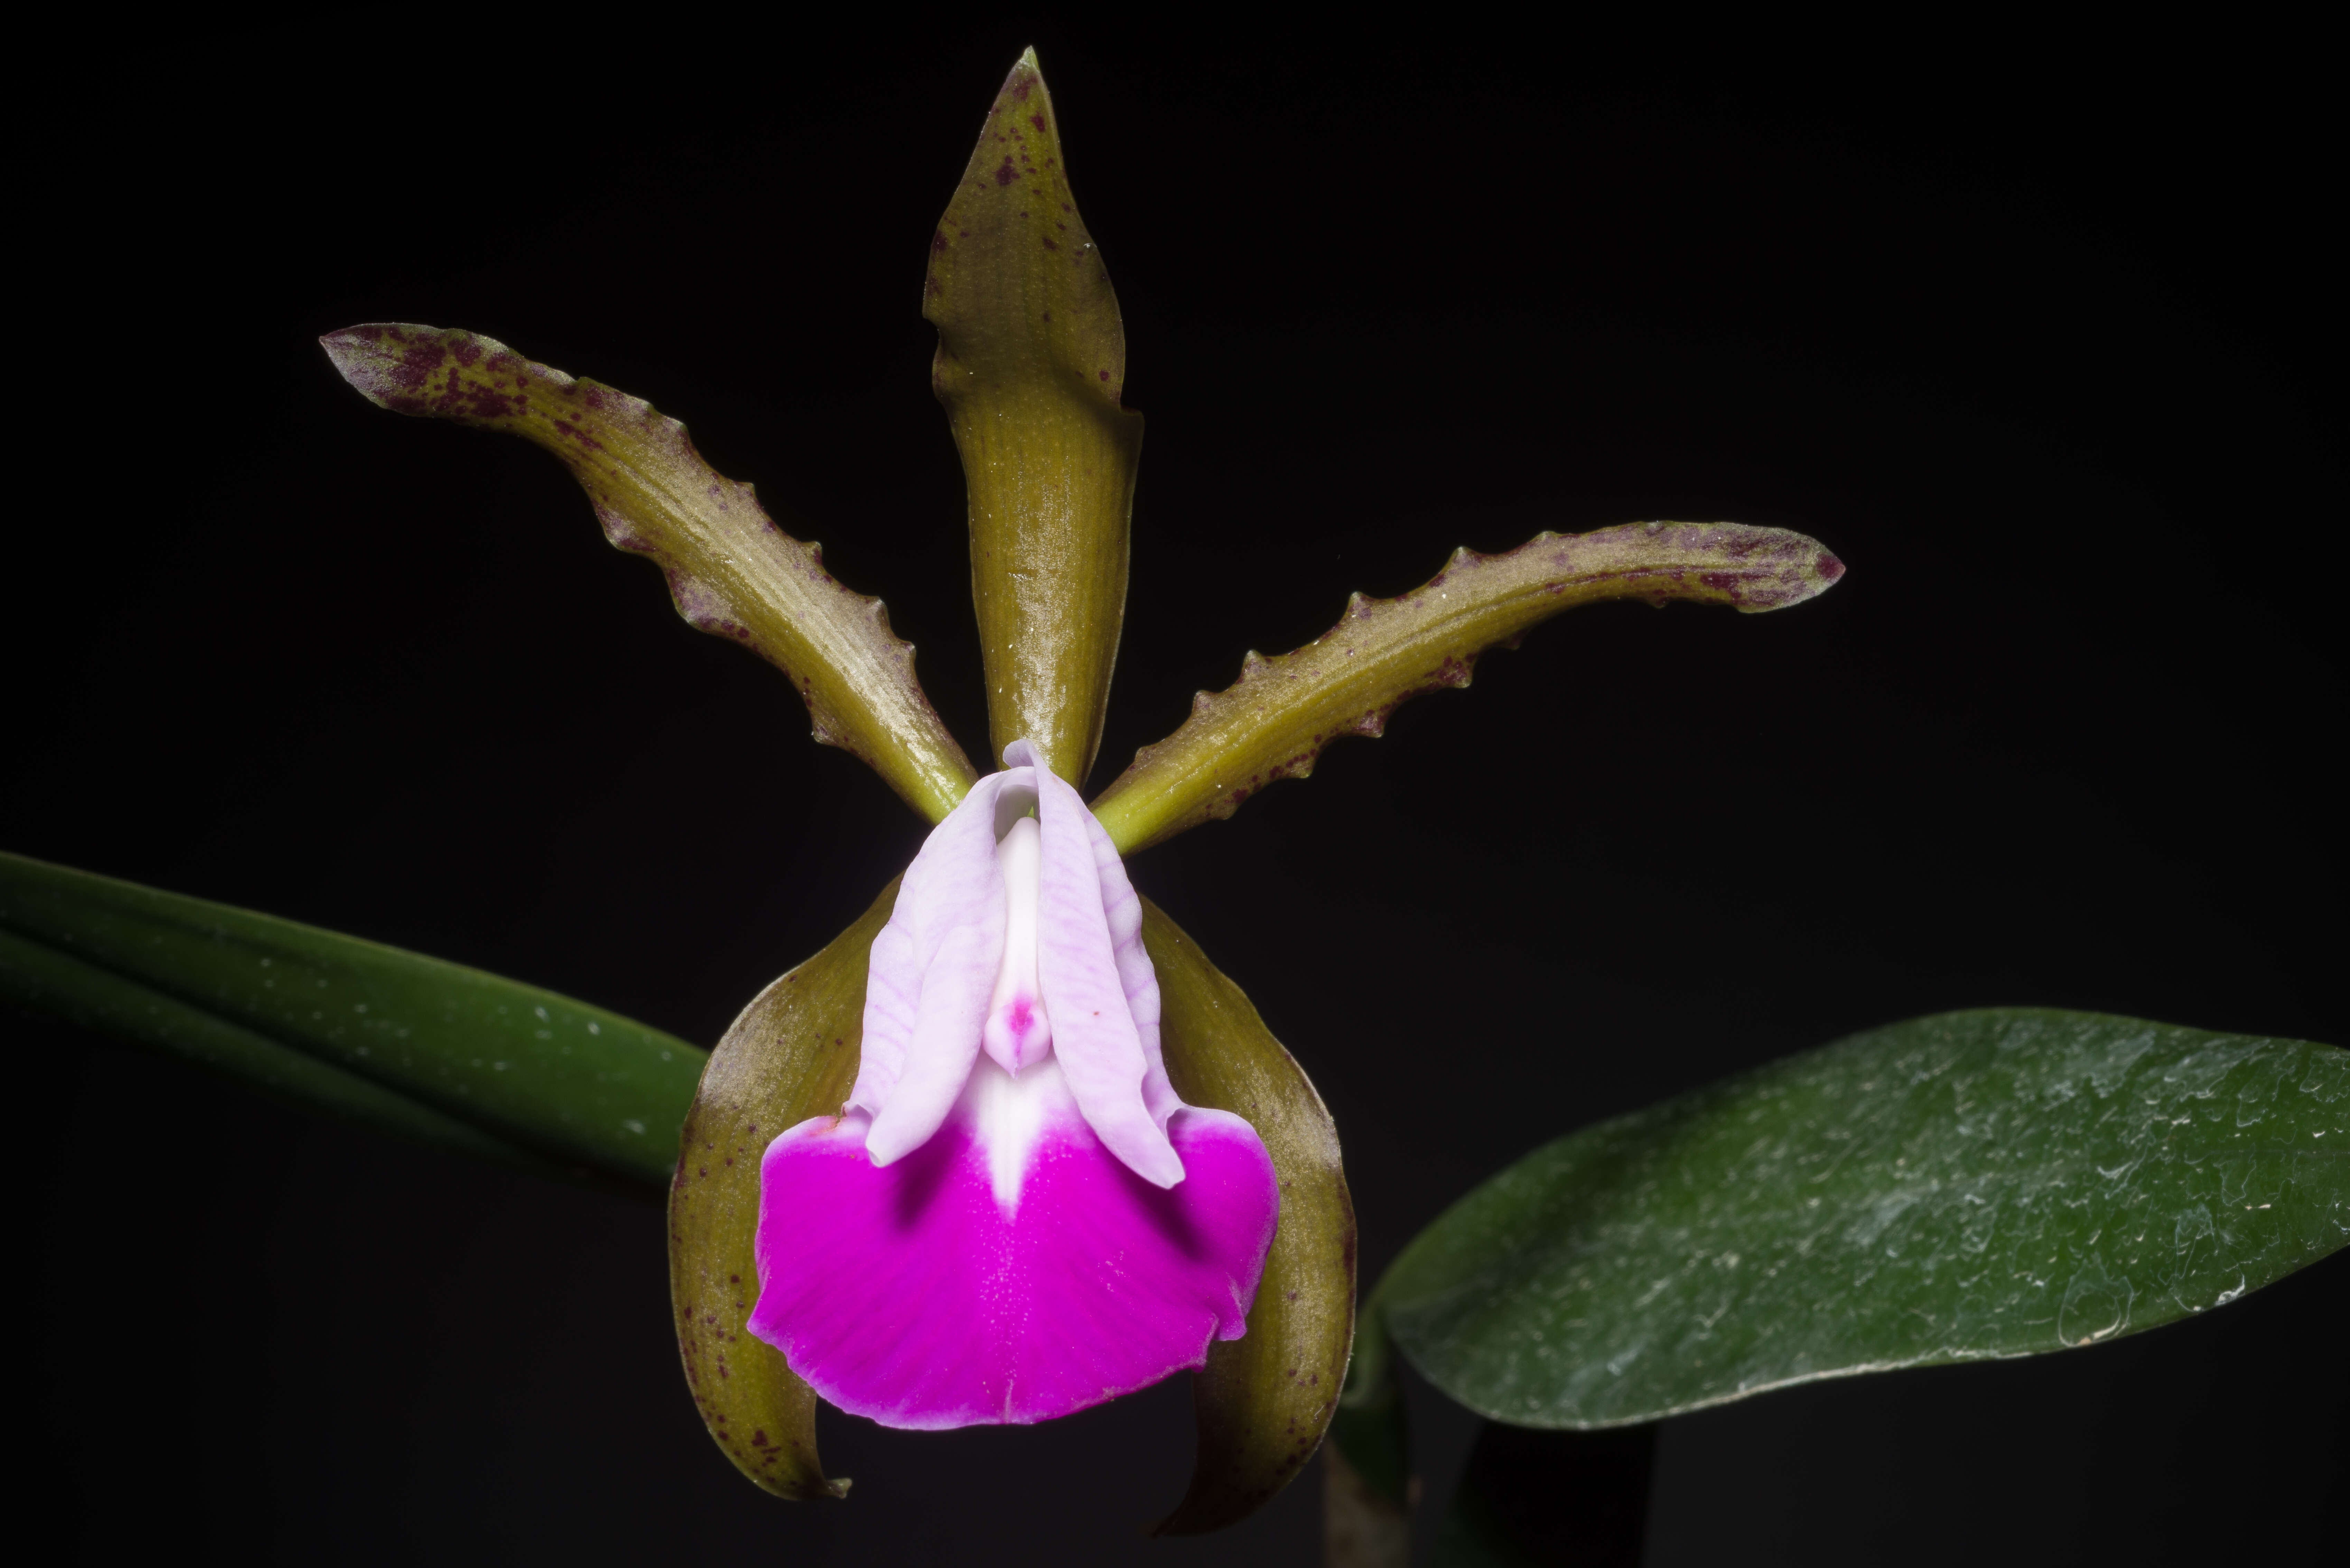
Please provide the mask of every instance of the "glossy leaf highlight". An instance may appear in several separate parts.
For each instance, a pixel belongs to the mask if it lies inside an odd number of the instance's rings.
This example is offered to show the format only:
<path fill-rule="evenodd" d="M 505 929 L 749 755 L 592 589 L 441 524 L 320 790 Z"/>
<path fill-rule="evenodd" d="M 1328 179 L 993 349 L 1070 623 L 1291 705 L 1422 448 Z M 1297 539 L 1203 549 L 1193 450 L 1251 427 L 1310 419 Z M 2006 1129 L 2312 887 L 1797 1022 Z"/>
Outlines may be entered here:
<path fill-rule="evenodd" d="M 686 1121 L 670 1205 L 671 1283 L 681 1358 L 690 1388 L 712 1437 L 743 1474 L 775 1495 L 801 1500 L 845 1496 L 849 1482 L 823 1476 L 814 1427 L 816 1397 L 777 1352 L 744 1328 L 759 1291 L 754 1246 L 760 1212 L 762 1157 L 775 1136 L 811 1116 L 837 1111 L 849 1094 L 858 1065 L 870 948 L 894 908 L 899 885 L 893 881 L 862 917 L 817 954 L 770 984 L 743 1010 L 712 1054 Z"/>
<path fill-rule="evenodd" d="M 1335 1127 L 1311 1081 L 1265 1026 L 1246 997 L 1162 911 L 1145 898 L 1143 936 L 1162 993 L 1162 1044 L 1170 1079 L 1186 1103 L 1233 1112 L 1251 1122 L 1272 1158 L 1280 1186 L 1281 1217 L 1243 1338 L 1211 1345 L 1206 1367 L 1193 1378 L 1199 1446 L 1194 1475 L 1182 1503 L 1155 1528 L 1159 1534 L 1195 1534 L 1222 1528 L 1253 1512 L 1291 1481 L 1315 1450 L 1336 1407 L 1353 1336 L 1356 1231 Z"/>
<path fill-rule="evenodd" d="M 2350 1054 L 2324 1044 L 2210 1033 L 2107 1016 L 2031 1008 L 1943 1014 L 1867 1032 L 1570 1136 L 1536 1151 L 1455 1205 L 1409 1245 L 1376 1293 L 1402 1351 L 1439 1388 L 1492 1419 L 1529 1427 L 1585 1428 L 1639 1422 L 1817 1378 L 2085 1346 L 2217 1308 L 2337 1249 L 2350 1237 Z"/>
<path fill-rule="evenodd" d="M 1251 650 L 1236 684 L 1223 692 L 1197 694 L 1191 717 L 1172 735 L 1139 752 L 1133 763 L 1093 804 L 1122 855 L 1208 821 L 1230 816 L 1242 802 L 1277 779 L 1307 776 L 1325 745 L 1343 735 L 1378 736 L 1394 708 L 1422 691 L 1469 685 L 1476 657 L 1567 608 L 1610 598 L 1722 603 L 1750 613 L 1783 608 L 1819 595 L 1841 576 L 1844 566 L 1818 543 L 1794 532 L 1730 524 L 1646 523 L 1565 536 L 1545 533 L 1513 552 L 1490 556 L 1458 549 L 1443 570 L 1420 587 L 1391 600 L 1371 600 L 1357 593 L 1334 629 L 1302 649 L 1268 659 Z"/>
<path fill-rule="evenodd" d="M 588 493 L 610 544 L 660 565 L 679 613 L 696 628 L 742 643 L 783 670 L 807 703 L 816 742 L 840 747 L 863 760 L 930 821 L 942 820 L 975 776 L 970 763 L 936 714 L 915 677 L 913 647 L 892 634 L 882 602 L 850 592 L 822 568 L 820 546 L 787 536 L 765 515 L 749 485 L 723 479 L 702 462 L 681 424 L 631 396 L 533 362 L 493 339 L 460 330 L 401 324 L 372 324 L 346 328 L 320 339 L 339 373 L 370 401 L 395 411 L 520 435 L 559 457 Z"/>
<path fill-rule="evenodd" d="M 0 993 L 36 1010 L 224 1072 L 283 1099 L 456 1150 L 551 1174 L 587 1174 L 646 1189 L 667 1180 L 678 1157 L 678 1130 L 705 1054 L 684 1042 L 608 1011 L 505 978 L 342 934 L 11 855 L 0 854 Z"/>
<path fill-rule="evenodd" d="M 931 244 L 922 313 L 940 331 L 932 389 L 946 410 L 966 474 L 974 596 L 985 663 L 993 753 L 1024 735 L 1051 771 L 1080 785 L 1097 747 L 1122 623 L 1128 573 L 1129 518 L 1142 431 L 1142 416 L 1121 406 L 1126 349 L 1117 296 L 1070 188 L 1052 99 L 1031 49 L 1008 75 Z"/>

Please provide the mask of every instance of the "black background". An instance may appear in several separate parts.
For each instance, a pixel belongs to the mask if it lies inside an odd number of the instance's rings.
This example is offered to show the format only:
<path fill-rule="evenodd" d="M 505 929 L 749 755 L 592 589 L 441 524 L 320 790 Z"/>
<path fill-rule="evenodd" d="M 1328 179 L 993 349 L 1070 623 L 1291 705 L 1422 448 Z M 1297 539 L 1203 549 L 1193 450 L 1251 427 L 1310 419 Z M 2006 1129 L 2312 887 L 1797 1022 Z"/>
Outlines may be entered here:
<path fill-rule="evenodd" d="M 2222 1029 L 2350 1042 L 2340 961 L 2341 414 L 2324 106 L 2289 37 L 2068 38 L 2047 34 L 1296 34 L 905 15 L 871 36 L 741 34 L 649 14 L 608 35 L 273 31 L 66 51 L 20 151 L 23 311 L 5 596 L 10 726 L 0 846 L 509 971 L 709 1042 L 759 985 L 827 940 L 914 851 L 920 825 L 854 761 L 820 747 L 774 670 L 676 620 L 651 570 L 610 552 L 559 467 L 524 445 L 378 412 L 338 382 L 313 339 L 356 320 L 463 325 L 652 400 L 857 588 L 884 595 L 941 710 L 976 758 L 985 748 L 956 457 L 928 389 L 921 252 L 1004 68 L 1035 41 L 1128 319 L 1130 403 L 1149 414 L 1126 640 L 1096 788 L 1240 661 L 1315 636 L 1357 588 L 1386 596 L 1424 580 L 1450 550 L 1645 518 L 1733 518 L 1809 532 L 1851 567 L 1825 600 L 1768 618 L 1615 605 L 1565 618 L 1240 814 L 1136 858 L 1133 874 L 1244 987 L 1321 1085 L 1346 1139 L 1368 1278 L 1452 1197 L 1547 1137 L 1873 1023 L 1973 1003 L 2074 1005 Z M 831 1419 L 827 1459 L 858 1483 L 844 1507 L 776 1504 L 739 1481 L 702 1434 L 673 1364 L 657 1210 L 474 1168 L 286 1113 L 169 1063 L 11 1023 L 40 1205 L 53 1510 L 97 1560 L 209 1549 L 296 1561 L 1313 1562 L 1317 1484 L 1210 1542 L 1142 1542 L 1189 1464 L 1180 1383 L 1045 1428 L 915 1437 Z M 2323 1508 L 2342 1498 L 2350 1270 L 2340 1256 L 2214 1316 L 2075 1355 L 1822 1385 L 1669 1424 L 1658 1452 L 1650 1562 L 2174 1562 L 2315 1555 Z M 1471 1425 L 1435 1416 L 1424 1458 L 1439 1501 Z"/>

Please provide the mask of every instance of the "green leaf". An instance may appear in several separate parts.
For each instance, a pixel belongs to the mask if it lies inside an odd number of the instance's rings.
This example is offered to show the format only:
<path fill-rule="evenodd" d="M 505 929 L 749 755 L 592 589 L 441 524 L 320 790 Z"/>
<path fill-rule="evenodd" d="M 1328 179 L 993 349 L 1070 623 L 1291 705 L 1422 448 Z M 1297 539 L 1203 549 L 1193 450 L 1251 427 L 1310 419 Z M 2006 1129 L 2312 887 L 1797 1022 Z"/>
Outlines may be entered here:
<path fill-rule="evenodd" d="M 1268 1030 L 1247 998 L 1162 911 L 1145 898 L 1143 937 L 1162 992 L 1162 1047 L 1170 1082 L 1186 1103 L 1233 1112 L 1250 1122 L 1263 1142 L 1275 1170 L 1282 1201 L 1278 1228 L 1242 1339 L 1215 1342 L 1193 1386 L 1199 1442 L 1194 1474 L 1182 1502 L 1153 1532 L 1189 1535 L 1221 1529 L 1256 1511 L 1294 1480 L 1316 1449 L 1336 1409 L 1353 1336 L 1356 1231 L 1335 1125 L 1305 1074 Z"/>
<path fill-rule="evenodd" d="M 560 1174 L 558 1168 L 462 1121 L 170 995 L 0 929 L 0 992 L 20 1006 L 99 1033 L 140 1044 L 245 1082 L 283 1103 L 368 1126 L 375 1130 L 541 1174 Z"/>
<path fill-rule="evenodd" d="M 662 568 L 679 614 L 696 628 L 742 643 L 783 670 L 807 704 L 816 742 L 840 747 L 863 760 L 930 821 L 942 821 L 975 777 L 968 760 L 935 713 L 914 674 L 912 646 L 892 635 L 881 601 L 855 595 L 821 568 L 821 546 L 784 535 L 762 510 L 750 486 L 725 480 L 703 462 L 682 426 L 637 398 L 533 362 L 497 341 L 465 331 L 403 324 L 370 324 L 346 328 L 320 339 L 338 372 L 368 400 L 394 411 L 516 434 L 556 454 L 586 491 L 608 541 L 619 549 L 649 556 Z M 485 502 L 480 526 L 494 525 Z"/>
<path fill-rule="evenodd" d="M 1783 607 L 1821 594 L 1843 574 L 1844 566 L 1814 540 L 1787 531 L 1724 524 L 1647 523 L 1565 537 L 1545 533 L 1513 552 L 1486 557 L 1458 549 L 1444 569 L 1419 589 L 1388 601 L 1355 595 L 1336 627 L 1312 644 L 1270 660 L 1251 650 L 1233 688 L 1195 696 L 1192 716 L 1170 736 L 1143 750 L 1092 805 L 1122 855 L 1232 814 L 1243 801 L 1278 779 L 1307 776 L 1324 746 L 1343 735 L 1378 736 L 1394 708 L 1422 691 L 1469 685 L 1475 658 L 1564 610 L 1604 599 L 1690 600 L 1731 605 L 1749 614 Z"/>
<path fill-rule="evenodd" d="M 893 880 L 864 915 L 817 954 L 771 983 L 743 1010 L 712 1053 L 684 1127 L 683 1151 L 671 1189 L 669 1231 L 671 1294 L 685 1377 L 710 1434 L 743 1474 L 775 1495 L 798 1500 L 843 1497 L 850 1483 L 823 1475 L 815 1430 L 816 1395 L 778 1352 L 744 1328 L 759 1291 L 754 1243 L 761 1200 L 760 1174 L 764 1148 L 781 1132 L 811 1116 L 837 1111 L 853 1086 L 858 1069 L 870 948 L 895 907 L 898 884 Z"/>
<path fill-rule="evenodd" d="M 1118 303 L 1100 254 L 1076 208 L 1050 95 L 1031 48 L 1014 65 L 991 110 L 968 167 L 933 235 L 923 313 L 940 330 L 932 388 L 946 410 L 966 474 L 974 597 L 985 663 L 993 754 L 1024 735 L 1055 774 L 1081 785 L 1098 744 L 1127 597 L 1129 522 L 1142 431 L 1142 416 L 1121 406 L 1127 352 Z"/>
<path fill-rule="evenodd" d="M 203 1064 L 297 1104 L 444 1147 L 548 1172 L 589 1173 L 643 1189 L 667 1180 L 677 1159 L 679 1127 L 705 1056 L 698 1048 L 613 1012 L 499 976 L 293 922 L 0 852 L 0 993 L 23 1006 Z"/>
<path fill-rule="evenodd" d="M 1536 1151 L 1455 1205 L 1410 1244 L 1375 1293 L 1403 1353 L 1442 1391 L 1492 1419 L 1528 1427 L 1586 1428 L 1644 1421 L 1816 1378 L 2085 1346 L 2220 1307 L 2339 1248 L 2350 1235 L 2350 1054 L 2324 1044 L 2225 1034 L 2086 1013 L 2007 1008 L 1940 1015 L 1870 1031 L 1561 1139 Z"/>

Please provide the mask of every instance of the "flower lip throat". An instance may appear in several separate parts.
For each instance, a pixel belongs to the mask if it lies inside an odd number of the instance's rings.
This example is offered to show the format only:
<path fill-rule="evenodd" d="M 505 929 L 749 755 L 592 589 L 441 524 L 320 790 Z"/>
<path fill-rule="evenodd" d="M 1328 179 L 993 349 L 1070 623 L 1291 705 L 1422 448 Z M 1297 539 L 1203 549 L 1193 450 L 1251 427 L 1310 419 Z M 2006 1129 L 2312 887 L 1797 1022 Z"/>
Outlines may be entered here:
<path fill-rule="evenodd" d="M 1042 867 L 1042 830 L 1034 812 L 1035 790 L 1006 788 L 998 802 L 996 858 L 1004 890 L 1005 929 L 1003 952 L 982 1033 L 986 1054 L 1008 1073 L 1016 1074 L 1044 1059 L 1052 1045 L 1052 1025 L 1038 979 L 1038 911 Z"/>

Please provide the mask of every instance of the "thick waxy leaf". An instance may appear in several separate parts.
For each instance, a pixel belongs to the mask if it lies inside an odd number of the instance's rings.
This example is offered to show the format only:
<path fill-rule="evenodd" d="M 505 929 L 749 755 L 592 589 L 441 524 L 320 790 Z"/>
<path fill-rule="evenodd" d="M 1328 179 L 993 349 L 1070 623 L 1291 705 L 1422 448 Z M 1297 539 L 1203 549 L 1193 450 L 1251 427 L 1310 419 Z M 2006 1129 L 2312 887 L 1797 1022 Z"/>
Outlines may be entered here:
<path fill-rule="evenodd" d="M 178 999 L 0 929 L 0 994 L 22 1007 L 102 1034 L 151 1047 L 246 1082 L 282 1102 L 370 1127 L 377 1130 L 542 1174 L 562 1174 L 557 1167 L 452 1116 Z"/>
<path fill-rule="evenodd" d="M 445 1147 L 549 1172 L 587 1173 L 644 1188 L 666 1180 L 677 1159 L 679 1127 L 704 1058 L 699 1048 L 616 1014 L 536 987 L 331 931 L 0 853 L 0 995 L 80 1024 L 193 1060 L 297 1103 Z"/>
<path fill-rule="evenodd" d="M 1252 1513 L 1285 1486 L 1313 1455 L 1334 1412 L 1352 1339 L 1356 1233 L 1335 1127 L 1305 1074 L 1267 1030 L 1246 997 L 1164 913 L 1145 899 L 1143 933 L 1162 994 L 1162 1044 L 1170 1078 L 1184 1102 L 1234 1112 L 1253 1124 L 1272 1159 L 1281 1186 L 1280 1223 L 1243 1339 L 1214 1344 L 1193 1386 L 1200 1437 L 1196 1469 L 1188 1493 L 1174 1513 L 1156 1527 L 1161 1534 L 1199 1533 L 1221 1528 Z"/>
<path fill-rule="evenodd" d="M 1080 218 L 1069 183 L 1051 99 L 1031 49 L 1014 66 L 991 111 L 972 160 L 933 237 L 923 313 L 940 330 L 932 387 L 947 411 L 966 473 L 975 600 L 984 655 L 994 754 L 1024 735 L 1054 773 L 1080 784 L 1097 750 L 1122 621 L 1128 574 L 1129 518 L 1142 428 L 1141 416 L 1120 406 L 1126 348 L 1118 306 L 1100 254 Z"/>
<path fill-rule="evenodd" d="M 1565 1138 L 1536 1151 L 1455 1206 L 1410 1244 L 1376 1292 L 1400 1348 L 1442 1390 L 1491 1418 L 1523 1426 L 1579 1428 L 1641 1421 L 1820 1377 L 2085 1346 L 2225 1305 L 2350 1240 L 2350 1054 L 2327 1045 L 2216 1033 L 2092 1014 L 2015 1008 L 1939 1015 L 1865 1033 Z"/>
<path fill-rule="evenodd" d="M 1724 524 L 1647 523 L 1565 536 L 1544 534 L 1513 552 L 1486 557 L 1461 549 L 1429 584 L 1392 600 L 1354 597 L 1336 627 L 1311 645 L 1269 659 L 1251 650 L 1232 689 L 1196 695 L 1192 716 L 1171 736 L 1138 753 L 1134 762 L 1093 805 L 1121 853 L 1129 853 L 1204 822 L 1229 816 L 1243 800 L 1277 779 L 1306 776 L 1325 745 L 1343 735 L 1378 736 L 1396 706 L 1424 691 L 1469 685 L 1475 658 L 1561 611 L 1603 599 L 1690 600 L 1730 605 L 1747 613 L 1781 608 L 1815 597 L 1841 576 L 1844 566 L 1816 542 L 1788 531 Z"/>
<path fill-rule="evenodd" d="M 320 339 L 338 369 L 352 386 L 381 408 L 521 435 L 560 457 L 587 493 L 608 540 L 619 549 L 649 556 L 662 568 L 680 615 L 697 628 L 743 643 L 783 670 L 807 702 L 816 740 L 858 755 L 930 820 L 941 820 L 976 775 L 915 680 L 912 646 L 891 634 L 883 604 L 844 588 L 821 567 L 820 546 L 785 535 L 762 511 L 750 486 L 723 479 L 703 462 L 681 425 L 634 397 L 530 361 L 494 340 L 467 332 L 400 323 L 348 327 Z"/>
<path fill-rule="evenodd" d="M 712 1054 L 686 1122 L 670 1210 L 671 1282 L 683 1367 L 693 1397 L 714 1439 L 743 1473 L 768 1491 L 794 1500 L 845 1496 L 849 1482 L 823 1477 L 814 1428 L 816 1396 L 789 1368 L 783 1355 L 744 1329 L 759 1291 L 754 1249 L 760 1209 L 762 1157 L 775 1136 L 809 1117 L 839 1111 L 858 1075 L 870 949 L 897 900 L 894 881 L 860 919 L 814 957 L 769 985 L 740 1014 Z"/>

